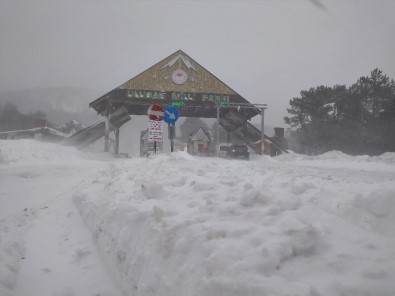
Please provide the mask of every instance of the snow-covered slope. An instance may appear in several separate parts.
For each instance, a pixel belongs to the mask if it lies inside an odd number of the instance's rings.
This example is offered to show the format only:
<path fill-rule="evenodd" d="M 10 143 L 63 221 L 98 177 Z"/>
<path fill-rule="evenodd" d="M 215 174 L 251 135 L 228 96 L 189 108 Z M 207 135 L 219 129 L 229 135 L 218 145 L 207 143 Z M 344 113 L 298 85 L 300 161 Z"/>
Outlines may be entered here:
<path fill-rule="evenodd" d="M 0 202 L 8 211 L 0 211 L 1 234 L 0 255 L 8 262 L 0 275 L 0 290 L 14 296 L 36 285 L 34 272 L 43 266 L 24 266 L 25 260 L 10 259 L 40 252 L 40 247 L 30 248 L 30 243 L 37 246 L 34 237 L 47 221 L 53 222 L 46 229 L 45 241 L 63 255 L 49 255 L 48 261 L 56 257 L 63 268 L 72 270 L 89 283 L 84 286 L 75 277 L 66 278 L 71 288 L 56 289 L 50 280 L 47 289 L 58 293 L 33 293 L 28 295 L 97 295 L 116 295 L 121 291 L 126 295 L 227 295 L 329 295 L 393 295 L 395 288 L 395 180 L 395 154 L 387 153 L 378 157 L 353 157 L 334 151 L 320 156 L 310 157 L 294 154 L 274 158 L 256 157 L 251 161 L 243 161 L 193 157 L 182 151 L 147 158 L 103 160 L 103 155 L 82 154 L 67 147 L 26 141 L 0 142 Z M 114 279 L 87 294 L 87 286 L 97 284 L 90 276 L 97 271 L 88 266 L 95 263 L 102 279 L 110 274 Z M 56 233 L 54 222 L 60 221 L 69 238 L 74 236 L 70 250 L 62 246 L 64 237 Z M 94 242 L 81 238 L 81 231 L 87 231 L 83 223 L 77 223 L 76 210 L 70 200 L 77 208 Z M 68 185 L 40 187 L 46 183 L 56 185 L 56 176 Z M 30 195 L 26 194 L 26 179 L 34 181 L 37 185 L 30 184 Z M 27 146 L 29 151 L 48 151 L 45 157 L 24 150 Z M 14 225 L 21 219 L 25 222 L 20 228 Z M 50 279 L 50 273 L 40 270 Z M 53 162 L 47 161 L 50 157 L 52 150 Z"/>

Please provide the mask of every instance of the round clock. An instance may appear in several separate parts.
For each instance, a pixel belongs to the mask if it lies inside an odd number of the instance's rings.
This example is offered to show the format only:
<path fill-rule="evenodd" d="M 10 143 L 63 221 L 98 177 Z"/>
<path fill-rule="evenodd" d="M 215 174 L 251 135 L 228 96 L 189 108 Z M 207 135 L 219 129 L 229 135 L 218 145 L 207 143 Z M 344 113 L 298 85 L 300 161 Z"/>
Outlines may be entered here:
<path fill-rule="evenodd" d="M 188 76 L 187 73 L 180 69 L 176 70 L 172 73 L 172 80 L 177 84 L 184 84 L 187 80 Z"/>

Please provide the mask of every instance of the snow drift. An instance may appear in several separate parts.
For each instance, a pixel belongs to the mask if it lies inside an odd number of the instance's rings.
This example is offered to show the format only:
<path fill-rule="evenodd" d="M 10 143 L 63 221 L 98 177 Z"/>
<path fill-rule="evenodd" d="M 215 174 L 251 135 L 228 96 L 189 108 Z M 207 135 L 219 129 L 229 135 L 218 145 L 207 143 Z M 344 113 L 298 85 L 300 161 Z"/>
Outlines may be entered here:
<path fill-rule="evenodd" d="M 389 170 L 394 172 L 394 163 L 376 162 L 367 156 L 366 161 L 335 153 L 309 159 L 295 155 L 277 159 L 261 158 L 254 162 L 228 161 L 217 159 L 195 159 L 181 151 L 170 155 L 162 155 L 149 159 L 136 159 L 115 165 L 103 170 L 74 193 L 74 201 L 92 232 L 98 246 L 112 270 L 118 273 L 123 290 L 134 295 L 311 295 L 393 295 L 395 285 L 390 279 L 395 276 L 395 234 L 394 230 L 395 196 L 394 176 L 386 174 Z M 334 165 L 334 161 L 341 169 L 322 169 Z M 366 173 L 363 169 L 368 163 L 370 172 Z M 313 168 L 302 168 L 300 162 Z M 351 170 L 358 164 L 359 170 Z"/>
<path fill-rule="evenodd" d="M 145 158 L 102 160 L 104 156 L 78 152 L 72 148 L 26 140 L 0 142 L 0 200 L 5 209 L 13 209 L 12 200 L 18 198 L 18 207 L 27 209 L 18 215 L 16 211 L 0 212 L 0 254 L 2 266 L 0 277 L 0 290 L 13 296 L 22 284 L 19 279 L 23 263 L 17 258 L 24 257 L 29 247 L 26 241 L 33 224 L 47 216 L 54 218 L 48 227 L 64 226 L 73 221 L 66 229 L 69 236 L 80 227 L 67 200 L 72 199 L 87 227 L 102 259 L 109 275 L 115 279 L 119 286 L 111 292 L 103 292 L 108 286 L 99 289 L 101 295 L 118 295 L 118 287 L 126 295 L 222 296 L 301 295 L 321 296 L 344 295 L 354 296 L 369 295 L 392 296 L 395 290 L 395 230 L 395 153 L 387 153 L 378 157 L 361 156 L 353 157 L 335 151 L 312 157 L 294 154 L 274 158 L 256 157 L 251 161 L 226 160 L 213 158 L 196 158 L 182 151 Z M 48 208 L 27 207 L 22 184 L 6 190 L 15 176 L 26 176 L 28 163 L 30 178 L 39 185 L 51 177 L 42 172 L 47 171 L 68 183 L 61 188 L 51 188 L 51 194 L 61 196 L 52 200 Z M 69 255 L 73 268 L 88 268 L 84 257 L 94 258 L 92 248 L 86 241 L 89 247 L 80 247 Z M 54 295 L 88 295 L 87 290 L 65 289 Z M 45 237 L 55 247 L 65 242 L 57 242 L 57 234 Z M 95 272 L 96 268 L 81 273 L 82 279 Z M 32 190 L 28 202 L 41 197 Z M 88 250 L 77 261 L 78 250 Z M 99 285 L 91 278 L 88 287 Z M 22 285 L 36 287 L 34 282 Z M 59 220 L 63 209 L 66 214 Z M 55 287 L 50 280 L 46 285 Z"/>

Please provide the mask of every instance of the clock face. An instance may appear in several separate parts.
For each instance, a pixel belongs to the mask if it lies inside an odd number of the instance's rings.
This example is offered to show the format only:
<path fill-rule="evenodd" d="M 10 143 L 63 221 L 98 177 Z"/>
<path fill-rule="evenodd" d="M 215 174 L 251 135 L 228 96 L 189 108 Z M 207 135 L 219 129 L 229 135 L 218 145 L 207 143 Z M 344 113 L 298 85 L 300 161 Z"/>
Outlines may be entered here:
<path fill-rule="evenodd" d="M 187 80 L 188 76 L 187 73 L 180 69 L 179 70 L 175 70 L 172 75 L 172 80 L 177 84 L 184 84 Z"/>

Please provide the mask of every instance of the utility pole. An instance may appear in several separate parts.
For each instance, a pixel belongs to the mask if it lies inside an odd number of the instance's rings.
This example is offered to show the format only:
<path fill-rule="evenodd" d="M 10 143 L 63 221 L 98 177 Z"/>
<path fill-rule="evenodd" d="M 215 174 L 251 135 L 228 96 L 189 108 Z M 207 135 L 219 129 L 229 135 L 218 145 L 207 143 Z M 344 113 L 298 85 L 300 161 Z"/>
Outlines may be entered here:
<path fill-rule="evenodd" d="M 110 114 L 107 114 L 105 118 L 105 141 L 104 146 L 105 144 L 104 150 L 105 152 L 109 152 L 109 146 L 110 148 L 109 140 L 110 142 L 109 135 L 109 126 L 110 124 L 109 120 Z"/>

